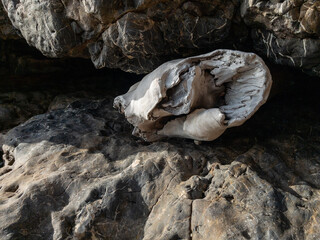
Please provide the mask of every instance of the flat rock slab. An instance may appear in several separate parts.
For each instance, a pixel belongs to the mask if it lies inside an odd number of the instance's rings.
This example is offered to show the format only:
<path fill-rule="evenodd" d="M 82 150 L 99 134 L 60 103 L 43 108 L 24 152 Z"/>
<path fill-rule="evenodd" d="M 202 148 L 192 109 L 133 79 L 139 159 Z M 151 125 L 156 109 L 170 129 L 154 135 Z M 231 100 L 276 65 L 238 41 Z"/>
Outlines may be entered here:
<path fill-rule="evenodd" d="M 0 141 L 3 151 L 4 167 L 0 168 L 0 238 L 4 240 L 11 239 L 195 239 L 318 239 L 320 232 L 320 213 L 319 116 L 314 105 L 296 104 L 291 105 L 280 99 L 267 104 L 245 125 L 229 132 L 217 141 L 197 146 L 188 140 L 173 140 L 154 143 L 146 143 L 130 135 L 131 127 L 119 113 L 112 109 L 112 98 L 101 100 L 77 100 L 64 109 L 59 109 L 37 116 L 9 131 Z M 286 106 L 287 117 L 291 120 L 289 125 L 281 110 Z M 294 124 L 301 126 L 294 131 Z M 303 111 L 307 111 L 310 115 L 305 115 Z"/>

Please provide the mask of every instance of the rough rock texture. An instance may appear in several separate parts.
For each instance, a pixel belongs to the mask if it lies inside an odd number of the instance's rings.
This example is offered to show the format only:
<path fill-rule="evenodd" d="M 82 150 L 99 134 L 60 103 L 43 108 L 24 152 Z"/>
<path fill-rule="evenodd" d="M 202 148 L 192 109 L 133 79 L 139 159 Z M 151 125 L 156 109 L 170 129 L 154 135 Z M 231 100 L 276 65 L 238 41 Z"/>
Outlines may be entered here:
<path fill-rule="evenodd" d="M 0 239 L 131 239 L 265 239 L 290 240 L 295 239 L 318 240 L 320 233 L 320 132 L 319 79 L 312 81 L 303 75 L 293 89 L 295 71 L 291 76 L 280 66 L 273 76 L 282 75 L 283 83 L 275 81 L 275 85 L 285 85 L 284 92 L 267 103 L 243 126 L 229 130 L 213 143 L 205 143 L 198 146 L 187 140 L 171 139 L 165 142 L 145 143 L 131 135 L 132 127 L 112 107 L 112 99 L 92 100 L 87 91 L 95 90 L 94 96 L 105 96 L 109 90 L 114 96 L 125 92 L 125 83 L 118 74 L 102 73 L 101 81 L 111 84 L 103 89 L 96 84 L 91 70 L 83 74 L 83 66 L 77 60 L 68 65 L 65 56 L 91 58 L 96 67 L 112 67 L 138 73 L 148 73 L 166 60 L 195 55 L 222 47 L 256 51 L 277 64 L 294 66 L 319 77 L 319 1 L 301 0 L 282 1 L 162 0 L 121 1 L 95 0 L 72 1 L 68 0 L 2 0 L 0 5 L 0 39 L 16 39 L 21 36 L 31 45 L 39 49 L 45 56 L 64 58 L 51 61 L 28 49 L 18 40 L 0 40 L 0 152 L 2 156 L 0 160 Z M 79 95 L 67 95 L 66 88 L 75 91 L 83 84 L 82 77 L 87 78 L 90 84 L 85 85 L 85 99 L 79 100 Z M 16 73 L 29 75 L 17 79 Z M 122 91 L 113 91 L 117 84 Z M 8 131 L 11 126 L 22 124 Z M 50 90 L 58 85 L 58 90 Z"/>
<path fill-rule="evenodd" d="M 218 48 L 231 48 L 250 51 L 254 50 L 278 64 L 293 66 L 304 70 L 311 74 L 320 76 L 319 54 L 320 46 L 319 32 L 320 26 L 320 6 L 318 0 L 299 0 L 271 1 L 257 0 L 253 1 L 243 0 L 231 0 L 223 1 L 199 0 L 195 1 L 179 0 L 172 1 L 166 0 L 142 0 L 138 1 L 128 0 L 115 1 L 89 0 L 76 1 L 66 0 L 45 0 L 41 1 L 23 0 L 2 0 L 4 10 L 0 5 L 0 38 L 17 38 L 16 32 L 8 23 L 8 18 L 29 44 L 39 49 L 44 55 L 52 57 L 78 56 L 91 59 L 97 68 L 106 67 L 117 68 L 136 73 L 146 73 L 151 71 L 167 60 L 183 56 L 189 56 L 211 51 Z"/>
<path fill-rule="evenodd" d="M 318 239 L 320 226 L 320 180 L 320 127 L 319 102 L 314 101 L 318 93 L 315 88 L 319 81 L 308 81 L 304 78 L 293 93 L 289 89 L 280 97 L 272 99 L 251 119 L 243 126 L 230 130 L 217 141 L 197 146 L 190 141 L 184 140 L 147 144 L 130 135 L 131 128 L 122 116 L 112 109 L 112 99 L 75 101 L 64 109 L 59 109 L 34 117 L 0 137 L 3 153 L 4 166 L 0 170 L 0 239 L 9 239 L 284 239 Z"/>
<path fill-rule="evenodd" d="M 130 84 L 136 82 L 138 77 L 124 72 L 111 70 L 106 69 L 102 71 L 98 71 L 83 61 L 77 62 L 77 66 L 73 66 L 74 61 L 64 61 L 58 60 L 53 64 L 50 59 L 34 61 L 34 59 L 28 62 L 28 69 L 24 69 L 22 66 L 14 65 L 15 61 L 9 63 L 9 65 L 13 64 L 11 75 L 5 75 L 9 71 L 0 72 L 0 132 L 8 130 L 27 120 L 31 117 L 55 109 L 64 108 L 73 101 L 80 99 L 97 99 L 111 93 L 119 93 L 129 88 Z M 37 69 L 37 64 L 32 67 L 33 62 L 42 64 L 41 69 Z M 23 63 L 24 58 L 17 61 Z"/>
<path fill-rule="evenodd" d="M 20 37 L 18 34 L 18 30 L 15 29 L 12 25 L 9 19 L 5 10 L 4 9 L 2 4 L 0 2 L 0 38 L 3 39 L 19 39 Z"/>
<path fill-rule="evenodd" d="M 95 43 L 89 45 L 89 50 L 95 66 L 100 67 L 106 66 L 115 67 L 119 67 L 127 71 L 140 72 L 149 72 L 162 63 L 167 59 L 172 58 L 178 54 L 190 55 L 208 48 L 210 45 L 214 45 L 220 43 L 228 37 L 235 4 L 231 1 L 199 1 L 194 3 L 187 1 L 155 1 L 152 5 L 143 12 L 129 12 L 118 19 L 116 23 L 111 24 L 106 31 L 103 32 L 101 40 Z"/>
<path fill-rule="evenodd" d="M 163 64 L 146 76 L 139 82 L 132 86 L 126 94 L 116 97 L 113 105 L 120 111 L 134 127 L 133 134 L 141 137 L 148 141 L 154 141 L 164 137 L 175 137 L 188 138 L 201 141 L 211 141 L 217 138 L 228 128 L 242 125 L 247 120 L 265 103 L 269 95 L 272 83 L 271 75 L 263 60 L 253 53 L 249 53 L 221 49 L 209 53 L 189 58 L 170 61 Z"/>
<path fill-rule="evenodd" d="M 29 44 L 39 49 L 44 55 L 52 57 L 75 56 L 89 57 L 89 53 L 96 67 L 115 67 L 139 73 L 149 71 L 172 55 L 185 53 L 189 49 L 206 47 L 210 44 L 223 41 L 228 35 L 234 8 L 234 3 L 226 1 L 219 1 L 210 4 L 206 0 L 195 3 L 184 1 L 102 1 L 94 0 L 77 2 L 68 0 L 58 1 L 43 1 L 39 2 L 29 1 L 19 1 L 3 0 L 2 2 L 14 27 L 18 29 Z"/>
<path fill-rule="evenodd" d="M 31 92 L 27 93 L 17 92 L 10 92 L 6 93 L 0 93 L 0 131 L 11 128 L 29 119 L 30 117 L 46 112 L 50 103 L 51 103 L 53 97 L 47 92 Z"/>
<path fill-rule="evenodd" d="M 252 27 L 251 33 L 254 44 L 254 48 L 260 53 L 265 55 L 276 63 L 279 64 L 292 66 L 303 69 L 308 72 L 320 76 L 320 2 L 315 0 L 293 1 L 289 0 L 281 1 L 265 1 L 261 0 L 255 1 L 249 1 L 245 0 L 242 4 L 241 9 L 241 15 L 247 25 Z"/>

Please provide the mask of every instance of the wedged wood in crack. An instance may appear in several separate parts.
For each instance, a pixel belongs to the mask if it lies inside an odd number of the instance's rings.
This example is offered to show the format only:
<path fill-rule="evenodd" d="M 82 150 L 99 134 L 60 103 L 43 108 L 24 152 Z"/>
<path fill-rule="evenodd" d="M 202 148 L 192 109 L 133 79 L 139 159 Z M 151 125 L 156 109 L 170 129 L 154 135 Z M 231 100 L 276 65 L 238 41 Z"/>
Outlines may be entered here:
<path fill-rule="evenodd" d="M 135 127 L 132 134 L 141 137 L 147 141 L 155 141 L 165 137 L 180 137 L 203 141 L 210 141 L 216 139 L 228 128 L 241 125 L 255 113 L 261 105 L 265 103 L 268 97 L 272 83 L 272 79 L 269 71 L 262 59 L 255 54 L 229 50 L 217 50 L 207 54 L 171 61 L 163 64 L 146 76 L 139 82 L 132 86 L 126 94 L 116 97 L 114 101 L 114 107 L 124 114 L 128 121 Z"/>

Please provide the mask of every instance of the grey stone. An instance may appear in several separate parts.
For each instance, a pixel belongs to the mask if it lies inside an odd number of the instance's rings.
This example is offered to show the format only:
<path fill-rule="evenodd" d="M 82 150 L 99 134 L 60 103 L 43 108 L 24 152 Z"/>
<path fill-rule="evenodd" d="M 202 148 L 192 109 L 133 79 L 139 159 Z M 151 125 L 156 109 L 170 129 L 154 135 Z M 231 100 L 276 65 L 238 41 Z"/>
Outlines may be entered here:
<path fill-rule="evenodd" d="M 120 68 L 127 71 L 138 73 L 145 73 L 150 71 L 166 60 L 178 55 L 188 55 L 214 48 L 213 44 L 223 42 L 228 36 L 235 5 L 234 1 L 223 1 L 213 2 L 205 0 L 193 3 L 186 1 L 101 1 L 95 0 L 78 2 L 69 0 L 59 1 L 43 1 L 39 2 L 2 0 L 2 2 L 14 27 L 18 29 L 30 45 L 34 46 L 47 56 L 54 57 L 75 56 L 90 57 L 97 68 L 105 67 Z"/>
<path fill-rule="evenodd" d="M 116 68 L 121 68 L 122 70 L 139 73 L 145 73 L 151 71 L 165 61 L 177 55 L 189 55 L 208 49 L 214 49 L 216 44 L 223 42 L 228 36 L 235 5 L 232 1 L 199 1 L 195 3 L 187 1 L 179 6 L 177 1 L 172 1 L 163 3 L 159 2 L 153 5 L 144 12 L 129 12 L 121 17 L 117 22 L 109 26 L 107 30 L 102 34 L 102 40 L 88 46 L 95 66 L 99 68 L 104 66 Z"/>
<path fill-rule="evenodd" d="M 185 0 L 165 1 L 152 1 L 148 0 L 134 1 L 124 0 L 120 1 L 82 0 L 84 1 L 59 0 L 29 1 L 2 0 L 3 6 L 0 7 L 0 38 L 18 38 L 16 32 L 20 33 L 30 45 L 36 47 L 45 55 L 51 57 L 77 57 L 90 58 L 97 68 L 107 67 L 116 68 L 135 73 L 149 73 L 164 62 L 179 57 L 186 57 L 211 51 L 220 48 L 254 51 L 278 64 L 292 66 L 302 69 L 311 74 L 319 76 L 319 41 L 320 10 L 319 2 L 315 0 L 255 1 L 242 0 L 214 1 L 205 0 L 189 1 Z M 14 27 L 10 26 L 9 19 Z"/>
<path fill-rule="evenodd" d="M 310 74 L 320 76 L 320 57 L 319 53 L 320 47 L 320 34 L 319 30 L 320 22 L 320 8 L 319 1 L 310 0 L 298 1 L 291 1 L 287 0 L 282 2 L 263 1 L 243 1 L 241 8 L 241 15 L 247 25 L 252 28 L 251 33 L 255 50 L 259 53 L 262 54 L 274 62 L 278 64 L 296 67 L 304 70 Z"/>
<path fill-rule="evenodd" d="M 316 106 L 297 104 L 287 106 L 287 113 L 293 124 L 299 124 L 301 130 L 294 130 L 284 121 L 272 120 L 280 118 L 284 104 L 282 99 L 268 105 L 243 127 L 224 136 L 219 142 L 204 144 L 198 146 L 187 140 L 151 143 L 145 143 L 130 135 L 131 127 L 119 113 L 112 109 L 112 98 L 101 100 L 77 100 L 64 107 L 32 118 L 1 137 L 4 165 L 0 170 L 0 239 L 7 239 L 315 239 L 319 237 L 319 213 L 320 189 L 319 147 L 319 113 L 312 111 Z M 297 116 L 296 110 L 312 113 L 309 118 Z M 265 117 L 274 112 L 273 119 Z M 262 122 L 269 122 L 262 127 Z"/>

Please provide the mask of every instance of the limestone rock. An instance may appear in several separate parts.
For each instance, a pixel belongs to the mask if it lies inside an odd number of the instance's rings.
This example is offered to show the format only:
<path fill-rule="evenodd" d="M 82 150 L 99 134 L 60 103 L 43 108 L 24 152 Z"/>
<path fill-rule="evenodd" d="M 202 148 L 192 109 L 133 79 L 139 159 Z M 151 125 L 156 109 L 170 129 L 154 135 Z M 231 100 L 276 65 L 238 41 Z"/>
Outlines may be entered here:
<path fill-rule="evenodd" d="M 17 32 L 23 36 L 30 45 L 36 47 L 45 55 L 51 57 L 77 57 L 90 58 L 97 68 L 107 67 L 112 68 L 119 68 L 126 71 L 138 73 L 148 73 L 166 61 L 180 57 L 186 57 L 220 48 L 234 48 L 239 50 L 254 51 L 278 64 L 293 66 L 304 70 L 311 74 L 319 76 L 319 50 L 320 8 L 319 1 L 313 0 L 304 0 L 266 1 L 262 0 L 252 1 L 245 0 L 241 1 L 232 0 L 222 1 L 199 0 L 195 1 L 180 0 L 170 1 L 154 1 L 148 0 L 134 1 L 124 0 L 120 1 L 84 0 L 80 1 L 64 0 L 45 0 L 41 1 L 23 0 L 1 0 L 4 7 L 0 6 L 0 38 L 18 38 Z"/>
<path fill-rule="evenodd" d="M 2 5 L 0 1 L 0 39 L 19 39 L 20 37 L 18 34 L 18 32 L 12 25 L 9 19 L 5 10 L 4 10 Z"/>
<path fill-rule="evenodd" d="M 135 127 L 133 134 L 143 138 L 147 141 L 154 141 L 164 137 L 176 137 L 189 138 L 201 141 L 211 141 L 217 138 L 228 128 L 241 125 L 254 114 L 267 99 L 270 91 L 272 82 L 269 70 L 262 60 L 256 54 L 227 50 L 217 50 L 207 54 L 167 62 L 143 78 L 140 82 L 133 85 L 127 93 L 114 99 L 114 105 L 127 119 Z"/>
<path fill-rule="evenodd" d="M 319 136 L 319 113 L 315 104 L 310 104 L 307 95 L 302 102 L 293 95 L 267 104 L 247 124 L 228 133 L 216 142 L 198 146 L 187 140 L 150 143 L 144 143 L 129 134 L 131 127 L 122 116 L 112 109 L 112 99 L 98 100 L 77 100 L 64 109 L 58 109 L 34 117 L 0 137 L 3 153 L 4 166 L 0 170 L 0 238 L 4 240 L 11 239 L 157 239 L 306 239 L 318 240 L 320 224 L 319 205 L 320 201 Z M 291 106 L 285 101 L 295 101 Z"/>
<path fill-rule="evenodd" d="M 309 73 L 315 75 L 320 76 L 320 25 L 320 6 L 319 1 L 312 0 L 294 1 L 288 0 L 275 2 L 273 1 L 246 1 L 242 1 L 241 12 L 242 17 L 247 25 L 252 28 L 251 33 L 255 50 L 259 52 L 278 64 L 291 66 L 303 69 Z"/>
<path fill-rule="evenodd" d="M 0 93 L 0 131 L 6 130 L 19 124 L 26 121 L 28 119 L 33 116 L 43 113 L 47 111 L 49 105 L 53 98 L 51 94 L 47 92 L 30 92 L 26 93 L 18 92 L 9 92 L 7 93 Z"/>

